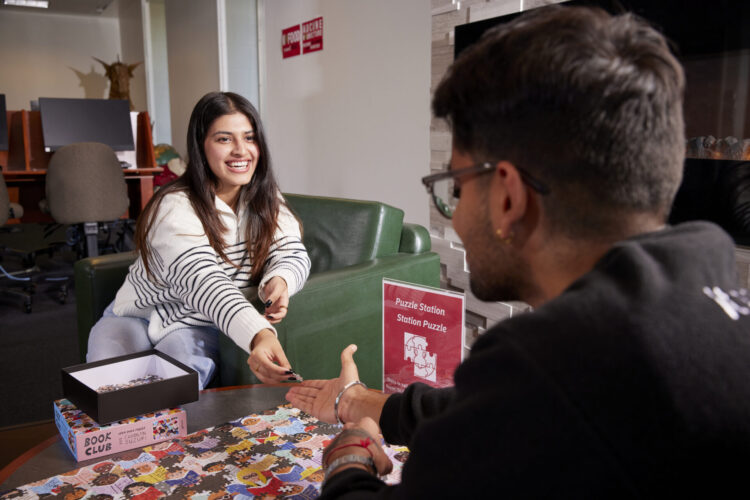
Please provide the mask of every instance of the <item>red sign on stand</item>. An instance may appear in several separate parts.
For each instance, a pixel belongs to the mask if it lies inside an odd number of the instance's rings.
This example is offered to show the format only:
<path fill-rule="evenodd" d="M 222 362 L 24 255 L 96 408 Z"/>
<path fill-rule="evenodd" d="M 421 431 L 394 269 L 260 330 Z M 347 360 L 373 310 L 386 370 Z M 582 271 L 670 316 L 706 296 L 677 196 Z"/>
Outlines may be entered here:
<path fill-rule="evenodd" d="M 300 54 L 301 32 L 300 25 L 296 25 L 282 30 L 282 56 L 285 58 L 296 56 Z"/>
<path fill-rule="evenodd" d="M 323 20 L 322 16 L 302 24 L 302 43 L 303 53 L 306 54 L 312 52 L 323 50 Z"/>
<path fill-rule="evenodd" d="M 464 294 L 383 279 L 383 391 L 387 393 L 401 392 L 412 382 L 422 382 L 435 387 L 453 386 L 453 373 L 463 358 L 464 332 Z"/>

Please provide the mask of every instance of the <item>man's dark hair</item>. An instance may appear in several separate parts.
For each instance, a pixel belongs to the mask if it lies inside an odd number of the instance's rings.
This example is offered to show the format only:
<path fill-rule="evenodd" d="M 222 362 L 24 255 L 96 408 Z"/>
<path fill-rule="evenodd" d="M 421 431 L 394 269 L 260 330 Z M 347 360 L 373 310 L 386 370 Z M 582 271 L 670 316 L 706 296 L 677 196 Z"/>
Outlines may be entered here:
<path fill-rule="evenodd" d="M 631 214 L 653 214 L 665 219 L 681 179 L 685 145 L 682 107 L 684 76 L 680 64 L 671 53 L 664 37 L 642 20 L 631 14 L 612 16 L 599 8 L 549 6 L 533 10 L 491 30 L 456 59 L 434 94 L 433 109 L 436 116 L 447 119 L 452 129 L 455 148 L 481 161 L 509 160 L 549 186 L 551 193 L 543 197 L 545 212 L 552 226 L 572 236 L 590 236 L 616 232 L 620 218 Z"/>

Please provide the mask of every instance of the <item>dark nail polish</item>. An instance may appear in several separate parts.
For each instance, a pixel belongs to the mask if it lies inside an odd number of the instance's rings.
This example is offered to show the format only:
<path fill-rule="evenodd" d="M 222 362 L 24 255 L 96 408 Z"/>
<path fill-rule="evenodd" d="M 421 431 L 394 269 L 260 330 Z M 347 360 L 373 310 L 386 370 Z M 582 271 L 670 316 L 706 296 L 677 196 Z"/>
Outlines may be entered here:
<path fill-rule="evenodd" d="M 272 305 L 272 301 L 271 300 L 267 300 L 269 301 L 266 301 L 264 305 L 265 305 L 266 308 L 271 306 Z"/>
<path fill-rule="evenodd" d="M 284 373 L 287 375 L 293 375 L 294 373 L 294 371 L 290 370 L 288 370 Z"/>
<path fill-rule="evenodd" d="M 295 377 L 290 377 L 286 380 L 291 381 L 297 381 L 297 378 Z"/>

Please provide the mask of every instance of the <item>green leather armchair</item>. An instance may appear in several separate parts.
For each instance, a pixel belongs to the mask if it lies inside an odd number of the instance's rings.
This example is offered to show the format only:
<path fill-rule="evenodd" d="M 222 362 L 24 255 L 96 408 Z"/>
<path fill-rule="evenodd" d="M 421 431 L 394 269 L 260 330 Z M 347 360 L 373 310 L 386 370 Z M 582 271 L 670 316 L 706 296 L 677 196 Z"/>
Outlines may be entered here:
<path fill-rule="evenodd" d="M 356 343 L 359 348 L 355 356 L 362 381 L 371 387 L 382 388 L 382 279 L 386 278 L 435 287 L 439 286 L 440 264 L 438 255 L 432 251 L 428 231 L 420 225 L 403 223 L 403 211 L 382 203 L 365 201 L 287 194 L 286 199 L 304 224 L 303 240 L 312 262 L 311 274 L 303 289 L 291 298 L 288 315 L 276 327 L 279 339 L 293 368 L 306 379 L 336 377 L 340 369 L 340 352 L 347 344 Z M 81 359 L 85 360 L 89 331 L 114 297 L 136 256 L 133 252 L 82 259 L 75 264 L 75 283 L 79 340 Z M 247 354 L 223 334 L 220 338 L 220 362 L 217 378 L 212 385 L 231 386 L 258 382 L 247 366 Z M 256 298 L 254 305 L 261 311 L 262 307 Z"/>

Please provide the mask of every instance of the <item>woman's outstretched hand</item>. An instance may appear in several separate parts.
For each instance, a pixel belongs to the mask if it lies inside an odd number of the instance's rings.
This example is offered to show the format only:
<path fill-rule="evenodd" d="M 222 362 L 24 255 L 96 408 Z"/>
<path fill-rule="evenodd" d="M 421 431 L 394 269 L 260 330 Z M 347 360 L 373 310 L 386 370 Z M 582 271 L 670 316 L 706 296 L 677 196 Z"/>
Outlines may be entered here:
<path fill-rule="evenodd" d="M 265 329 L 257 333 L 250 344 L 251 351 L 247 362 L 252 372 L 264 383 L 277 383 L 289 380 L 291 375 L 290 372 L 291 367 L 279 342 L 273 331 Z"/>
<path fill-rule="evenodd" d="M 357 346 L 353 344 L 345 348 L 341 354 L 341 372 L 338 378 L 327 380 L 307 380 L 291 388 L 287 393 L 286 398 L 296 407 L 322 421 L 335 424 L 337 421 L 334 409 L 336 397 L 346 384 L 359 379 L 357 367 L 353 359 L 353 354 L 357 351 Z M 359 389 L 364 390 L 360 385 L 347 390 L 347 392 Z"/>
<path fill-rule="evenodd" d="M 264 284 L 262 291 L 262 297 L 265 307 L 265 317 L 273 324 L 279 323 L 287 314 L 289 302 L 289 295 L 287 283 L 283 278 L 275 276 Z"/>

